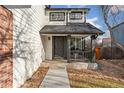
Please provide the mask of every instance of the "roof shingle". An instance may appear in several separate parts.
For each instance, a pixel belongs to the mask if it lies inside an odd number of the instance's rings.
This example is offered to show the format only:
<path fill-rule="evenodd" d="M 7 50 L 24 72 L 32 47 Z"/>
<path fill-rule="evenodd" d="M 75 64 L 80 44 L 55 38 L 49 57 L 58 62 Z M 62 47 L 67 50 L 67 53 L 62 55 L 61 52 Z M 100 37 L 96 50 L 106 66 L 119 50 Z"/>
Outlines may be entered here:
<path fill-rule="evenodd" d="M 40 32 L 42 34 L 104 34 L 104 32 L 103 32 L 99 29 L 89 23 L 68 23 L 68 25 L 47 25 L 42 28 Z"/>

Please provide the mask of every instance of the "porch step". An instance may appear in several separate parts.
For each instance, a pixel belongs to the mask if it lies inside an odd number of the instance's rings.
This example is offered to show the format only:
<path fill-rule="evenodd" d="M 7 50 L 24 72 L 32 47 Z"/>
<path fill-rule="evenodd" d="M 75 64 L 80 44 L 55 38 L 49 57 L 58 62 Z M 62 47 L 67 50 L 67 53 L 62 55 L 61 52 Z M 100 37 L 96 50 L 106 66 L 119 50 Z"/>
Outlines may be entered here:
<path fill-rule="evenodd" d="M 64 60 L 64 58 L 59 56 L 55 56 L 54 59 L 55 60 Z"/>

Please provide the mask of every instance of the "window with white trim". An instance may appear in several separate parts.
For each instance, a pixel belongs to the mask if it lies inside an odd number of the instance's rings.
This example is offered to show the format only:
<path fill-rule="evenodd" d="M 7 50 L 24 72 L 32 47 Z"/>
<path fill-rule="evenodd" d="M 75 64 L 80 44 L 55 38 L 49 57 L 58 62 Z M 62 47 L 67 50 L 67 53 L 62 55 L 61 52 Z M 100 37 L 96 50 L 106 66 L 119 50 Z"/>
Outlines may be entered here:
<path fill-rule="evenodd" d="M 64 21 L 65 19 L 65 13 L 63 12 L 50 12 L 50 16 L 48 17 L 50 17 L 50 21 Z"/>
<path fill-rule="evenodd" d="M 71 12 L 69 15 L 70 20 L 81 20 L 82 18 L 82 12 Z"/>

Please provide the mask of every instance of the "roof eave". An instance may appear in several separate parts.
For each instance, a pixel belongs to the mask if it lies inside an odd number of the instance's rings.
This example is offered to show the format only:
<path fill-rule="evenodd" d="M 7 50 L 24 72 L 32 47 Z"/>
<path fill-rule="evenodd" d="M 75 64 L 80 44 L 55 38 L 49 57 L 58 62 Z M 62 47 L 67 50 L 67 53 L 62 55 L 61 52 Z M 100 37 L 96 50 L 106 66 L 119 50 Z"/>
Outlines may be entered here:
<path fill-rule="evenodd" d="M 46 11 L 50 11 L 49 10 L 51 11 L 58 10 L 85 10 L 90 11 L 90 8 L 45 8 Z"/>
<path fill-rule="evenodd" d="M 103 35 L 105 33 L 62 33 L 58 32 L 60 33 L 50 32 L 44 32 L 46 31 L 42 32 L 40 30 L 40 34 L 78 34 L 85 35 L 83 34 L 90 35 Z"/>

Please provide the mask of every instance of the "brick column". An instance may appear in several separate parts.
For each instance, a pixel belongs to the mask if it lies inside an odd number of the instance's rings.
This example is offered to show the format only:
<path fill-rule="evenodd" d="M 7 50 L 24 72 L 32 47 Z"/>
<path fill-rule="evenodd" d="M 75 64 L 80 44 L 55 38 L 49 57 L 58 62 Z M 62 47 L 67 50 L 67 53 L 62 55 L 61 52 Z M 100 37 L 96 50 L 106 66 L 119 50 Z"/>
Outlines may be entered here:
<path fill-rule="evenodd" d="M 12 18 L 12 14 L 9 10 L 2 6 L 0 6 L 0 87 L 6 88 L 7 87 L 12 87 L 12 79 L 13 79 L 12 75 L 13 77 L 12 72 L 12 46 L 13 46 L 12 42 L 13 38 L 12 40 L 13 35 L 12 28 L 12 20 L 13 22 Z"/>

